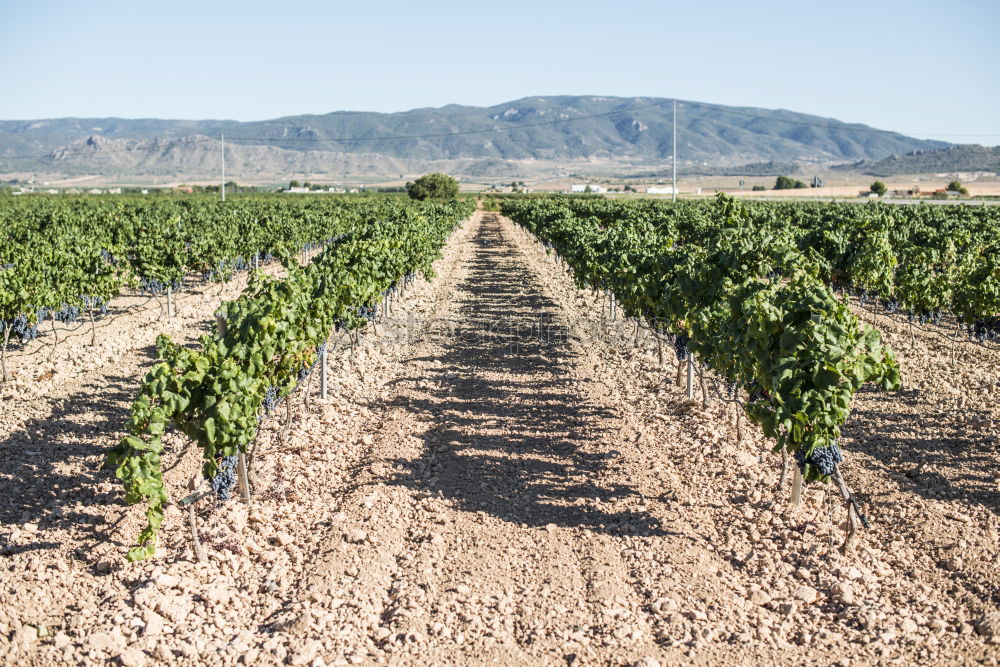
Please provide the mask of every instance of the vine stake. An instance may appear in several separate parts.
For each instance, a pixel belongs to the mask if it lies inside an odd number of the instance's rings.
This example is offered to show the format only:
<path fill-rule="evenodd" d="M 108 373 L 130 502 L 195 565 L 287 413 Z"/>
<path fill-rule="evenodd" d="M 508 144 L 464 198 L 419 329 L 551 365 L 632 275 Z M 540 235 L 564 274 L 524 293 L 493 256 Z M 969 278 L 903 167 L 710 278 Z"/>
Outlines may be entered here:
<path fill-rule="evenodd" d="M 5 384 L 8 380 L 8 375 L 6 365 L 6 355 L 10 334 L 11 328 L 9 324 L 5 325 L 4 333 L 3 346 L 0 352 L 0 369 L 2 369 L 2 379 Z"/>
<path fill-rule="evenodd" d="M 744 410 L 738 400 L 735 406 L 736 413 L 735 422 L 737 437 L 737 444 L 741 443 L 743 439 L 742 437 L 741 414 Z"/>
<path fill-rule="evenodd" d="M 237 462 L 237 471 L 241 501 L 245 504 L 250 504 L 250 495 L 248 475 L 248 470 L 246 454 L 243 452 L 239 452 Z"/>
<path fill-rule="evenodd" d="M 194 503 L 192 502 L 187 506 L 189 524 L 192 540 L 194 552 L 197 560 L 202 563 L 206 562 L 206 557 L 198 533 L 197 517 L 195 511 Z M 192 492 L 197 489 L 199 482 L 197 475 L 189 482 L 188 487 Z"/>
<path fill-rule="evenodd" d="M 52 348 L 48 356 L 47 360 L 50 361 L 54 354 L 59 342 L 58 335 L 55 323 L 55 314 L 53 311 L 50 316 L 54 340 Z"/>
<path fill-rule="evenodd" d="M 859 517 L 863 525 L 867 526 L 867 520 L 857 509 L 857 504 L 849 489 L 843 480 L 838 466 L 834 468 L 832 476 L 833 480 L 837 484 L 847 508 L 848 516 L 848 527 L 846 533 L 844 542 L 839 549 L 841 554 L 846 554 L 850 548 L 851 543 L 857 531 L 857 525 Z"/>
<path fill-rule="evenodd" d="M 283 430 L 282 429 L 281 443 L 282 447 L 287 446 L 291 424 L 292 417 L 291 410 L 291 402 L 290 396 L 285 400 L 286 410 L 286 418 Z"/>
<path fill-rule="evenodd" d="M 90 346 L 92 347 L 96 345 L 96 327 L 93 312 L 93 306 L 88 304 L 88 314 L 91 326 L 91 337 Z"/>
<path fill-rule="evenodd" d="M 706 384 L 706 368 L 699 368 L 698 372 L 702 394 L 702 399 L 703 407 L 707 407 L 708 403 L 709 397 Z"/>
<path fill-rule="evenodd" d="M 327 365 L 328 367 L 327 356 L 327 349 L 325 345 L 321 352 L 319 361 L 320 365 L 320 391 L 322 400 L 327 400 L 328 396 Z"/>
<path fill-rule="evenodd" d="M 695 373 L 693 358 L 693 356 L 689 351 L 686 356 L 687 358 L 686 391 L 686 399 L 693 399 L 694 391 L 694 371 Z"/>
<path fill-rule="evenodd" d="M 801 503 L 801 496 L 803 481 L 801 470 L 798 465 L 796 465 L 793 472 L 792 495 L 791 504 L 798 507 Z"/>

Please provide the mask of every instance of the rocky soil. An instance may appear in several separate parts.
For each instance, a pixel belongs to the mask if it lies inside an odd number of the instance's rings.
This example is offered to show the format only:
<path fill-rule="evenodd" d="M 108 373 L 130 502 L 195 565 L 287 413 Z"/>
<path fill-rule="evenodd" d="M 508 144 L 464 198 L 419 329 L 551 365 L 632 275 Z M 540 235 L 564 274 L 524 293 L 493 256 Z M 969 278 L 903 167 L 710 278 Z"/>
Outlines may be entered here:
<path fill-rule="evenodd" d="M 103 452 L 116 440 L 160 330 L 189 342 L 208 328 L 220 298 L 232 298 L 239 285 L 187 295 L 178 317 L 145 324 L 140 314 L 122 318 L 99 334 L 96 349 L 74 338 L 57 348 L 52 362 L 15 358 L 15 380 L 0 390 L 0 660 L 9 664 L 429 664 L 997 664 L 1000 660 L 1000 492 L 994 359 L 977 347 L 960 356 L 960 372 L 943 367 L 933 339 L 921 333 L 911 351 L 908 332 L 879 321 L 903 363 L 904 391 L 860 394 L 846 432 L 844 474 L 872 524 L 846 556 L 839 554 L 845 510 L 833 488 L 811 485 L 796 508 L 778 485 L 780 460 L 744 418 L 739 442 L 732 407 L 711 395 L 707 405 L 684 398 L 669 349 L 661 362 L 656 341 L 606 313 L 599 296 L 577 290 L 562 268 L 508 221 L 478 213 L 448 244 L 434 280 L 408 287 L 391 313 L 353 344 L 341 338 L 331 358 L 329 399 L 299 392 L 266 423 L 253 460 L 253 502 L 204 500 L 195 510 L 208 562 L 195 560 L 185 510 L 169 508 L 156 560 L 130 565 L 123 558 L 142 523 L 141 507 L 126 507 L 111 472 L 102 468 Z M 183 497 L 199 470 L 199 454 L 174 435 L 164 460 L 171 499 Z"/>

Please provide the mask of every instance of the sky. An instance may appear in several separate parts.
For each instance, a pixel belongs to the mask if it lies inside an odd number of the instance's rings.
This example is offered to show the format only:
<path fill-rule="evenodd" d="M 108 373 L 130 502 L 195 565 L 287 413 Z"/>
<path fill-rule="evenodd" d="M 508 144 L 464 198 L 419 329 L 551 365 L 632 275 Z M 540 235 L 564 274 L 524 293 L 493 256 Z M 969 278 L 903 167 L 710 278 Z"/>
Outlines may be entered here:
<path fill-rule="evenodd" d="M 0 119 L 99 117 L 262 120 L 281 116 L 342 110 L 395 111 L 453 103 L 487 106 L 534 95 L 582 94 L 677 98 L 717 104 L 787 109 L 955 143 L 1000 144 L 1000 3 L 996 0 L 841 2 L 630 2 L 557 2 L 509 0 L 501 3 L 384 1 L 213 2 L 4 0 L 0 5 L 0 62 L 4 62 Z"/>

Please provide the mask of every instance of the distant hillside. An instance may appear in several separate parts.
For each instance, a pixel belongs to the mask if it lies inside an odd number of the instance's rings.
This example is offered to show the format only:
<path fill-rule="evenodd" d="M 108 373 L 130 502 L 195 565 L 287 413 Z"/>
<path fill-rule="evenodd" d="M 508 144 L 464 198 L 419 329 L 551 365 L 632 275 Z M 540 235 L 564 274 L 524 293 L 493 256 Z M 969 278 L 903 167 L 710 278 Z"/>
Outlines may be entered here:
<path fill-rule="evenodd" d="M 254 169 L 264 172 L 305 171 L 310 161 L 322 161 L 331 155 L 362 154 L 392 160 L 477 160 L 480 167 L 495 173 L 509 161 L 621 160 L 639 164 L 663 163 L 672 153 L 671 102 L 665 99 L 580 96 L 530 97 L 486 108 L 454 105 L 395 113 L 349 112 L 295 116 L 256 122 L 100 118 L 0 121 L 0 171 L 60 169 L 69 172 L 92 172 L 98 169 L 129 173 L 195 168 L 202 161 L 199 151 L 212 142 L 194 137 L 217 137 L 224 132 L 229 146 L 256 146 Z M 921 140 L 860 125 L 788 111 L 682 102 L 678 104 L 678 156 L 681 164 L 711 168 L 773 162 L 879 160 L 894 154 L 941 148 L 948 144 Z M 115 155 L 94 156 L 110 150 L 108 140 L 124 141 L 114 144 Z"/>
<path fill-rule="evenodd" d="M 1000 172 L 1000 147 L 987 147 L 973 144 L 952 146 L 935 150 L 910 152 L 903 155 L 893 155 L 880 160 L 863 160 L 851 164 L 839 165 L 835 169 L 886 177 L 901 174 L 973 172 Z"/>

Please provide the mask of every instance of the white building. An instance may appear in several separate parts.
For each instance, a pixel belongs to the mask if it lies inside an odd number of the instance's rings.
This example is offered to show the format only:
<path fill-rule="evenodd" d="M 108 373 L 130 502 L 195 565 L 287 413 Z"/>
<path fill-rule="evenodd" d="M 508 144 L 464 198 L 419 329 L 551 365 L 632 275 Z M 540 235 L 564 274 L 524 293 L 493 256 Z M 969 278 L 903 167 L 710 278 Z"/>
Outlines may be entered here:
<path fill-rule="evenodd" d="M 651 186 L 646 188 L 646 194 L 667 194 L 671 195 L 674 194 L 674 188 L 671 186 Z"/>
<path fill-rule="evenodd" d="M 596 193 L 602 193 L 606 190 L 601 186 L 585 184 L 572 184 L 570 191 L 572 193 L 583 193 L 587 192 Z"/>

